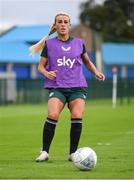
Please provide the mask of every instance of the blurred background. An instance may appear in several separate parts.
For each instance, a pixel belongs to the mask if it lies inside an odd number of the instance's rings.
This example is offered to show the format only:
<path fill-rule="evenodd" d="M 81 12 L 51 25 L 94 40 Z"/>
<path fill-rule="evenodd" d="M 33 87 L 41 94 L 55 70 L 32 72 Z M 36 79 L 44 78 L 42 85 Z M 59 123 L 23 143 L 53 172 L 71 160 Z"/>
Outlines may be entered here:
<path fill-rule="evenodd" d="M 38 73 L 37 68 L 40 56 L 38 55 L 31 57 L 29 54 L 29 47 L 46 35 L 53 21 L 56 14 L 64 11 L 70 15 L 72 25 L 70 35 L 84 39 L 87 51 L 90 58 L 97 68 L 105 74 L 106 78 L 105 82 L 98 82 L 90 72 L 83 66 L 83 71 L 89 85 L 88 94 L 88 99 L 111 99 L 113 96 L 118 99 L 121 104 L 124 102 L 133 103 L 134 91 L 134 0 L 63 0 L 19 0 L 21 1 L 13 0 L 0 0 L 0 104 L 7 104 L 14 103 L 12 104 L 31 103 L 39 103 L 47 101 L 47 91 L 43 89 L 43 84 L 44 78 Z M 115 75 L 115 79 L 114 81 L 113 75 Z"/>

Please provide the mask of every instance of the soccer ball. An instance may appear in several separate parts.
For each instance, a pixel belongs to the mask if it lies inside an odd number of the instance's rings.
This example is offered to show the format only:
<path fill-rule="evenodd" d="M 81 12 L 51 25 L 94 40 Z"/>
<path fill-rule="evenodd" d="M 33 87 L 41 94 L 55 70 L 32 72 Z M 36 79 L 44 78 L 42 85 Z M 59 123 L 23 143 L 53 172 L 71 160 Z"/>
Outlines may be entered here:
<path fill-rule="evenodd" d="M 74 164 L 78 169 L 83 170 L 89 170 L 93 169 L 96 165 L 97 161 L 97 156 L 94 150 L 88 147 L 82 147 L 84 148 L 79 148 L 78 151 L 77 149 L 73 155 L 72 160 Z"/>

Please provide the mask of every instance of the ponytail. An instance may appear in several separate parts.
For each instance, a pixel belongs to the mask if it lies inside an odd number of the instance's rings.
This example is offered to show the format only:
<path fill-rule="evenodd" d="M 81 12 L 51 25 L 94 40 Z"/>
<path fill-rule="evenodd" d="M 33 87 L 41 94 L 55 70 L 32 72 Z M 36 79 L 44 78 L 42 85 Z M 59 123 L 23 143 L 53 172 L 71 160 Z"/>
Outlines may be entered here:
<path fill-rule="evenodd" d="M 54 26 L 54 24 L 53 24 L 50 29 L 48 35 L 43 37 L 42 39 L 35 44 L 31 46 L 30 47 L 29 49 L 31 53 L 29 54 L 31 55 L 35 55 L 37 53 L 41 53 L 41 51 L 42 51 L 46 41 L 47 41 L 50 35 L 56 32 L 56 30 Z"/>
<path fill-rule="evenodd" d="M 69 22 L 70 22 L 70 18 L 68 14 L 64 12 L 60 12 L 62 13 L 57 14 L 55 17 L 54 23 L 53 24 L 50 28 L 48 35 L 43 37 L 42 39 L 35 44 L 31 46 L 30 47 L 29 49 L 31 53 L 29 54 L 32 55 L 33 55 L 37 53 L 41 53 L 41 51 L 42 51 L 46 41 L 47 41 L 50 35 L 56 32 L 55 24 L 56 22 L 56 18 L 61 15 L 67 16 L 69 18 Z"/>

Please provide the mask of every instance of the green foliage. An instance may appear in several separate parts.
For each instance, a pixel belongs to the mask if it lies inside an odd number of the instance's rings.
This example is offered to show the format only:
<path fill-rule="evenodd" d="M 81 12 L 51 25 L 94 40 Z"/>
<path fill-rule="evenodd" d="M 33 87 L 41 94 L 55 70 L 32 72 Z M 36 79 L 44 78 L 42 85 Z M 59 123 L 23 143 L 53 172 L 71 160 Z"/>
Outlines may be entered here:
<path fill-rule="evenodd" d="M 81 4 L 81 9 L 80 18 L 81 22 L 87 25 L 93 29 L 102 33 L 104 37 L 105 40 L 125 41 L 134 41 L 134 1 L 130 0 L 107 0 L 101 5 L 96 5 L 94 0 L 90 0 L 92 1 L 88 1 L 85 3 Z"/>

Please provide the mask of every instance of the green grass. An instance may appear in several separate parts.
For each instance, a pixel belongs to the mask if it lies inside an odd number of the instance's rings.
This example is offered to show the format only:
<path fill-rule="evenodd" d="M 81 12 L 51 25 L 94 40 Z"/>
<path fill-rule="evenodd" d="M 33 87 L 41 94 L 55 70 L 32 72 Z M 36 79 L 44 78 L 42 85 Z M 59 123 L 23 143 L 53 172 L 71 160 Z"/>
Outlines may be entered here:
<path fill-rule="evenodd" d="M 118 105 L 117 108 L 113 109 L 110 101 L 92 101 L 87 103 L 83 120 L 83 131 L 79 147 L 89 146 L 96 151 L 98 158 L 97 166 L 91 171 L 86 171 L 88 172 L 78 170 L 72 163 L 67 161 L 68 157 L 69 143 L 70 117 L 68 109 L 65 108 L 60 117 L 57 127 L 55 137 L 52 144 L 50 152 L 50 161 L 43 163 L 36 163 L 35 159 L 39 154 L 42 136 L 42 127 L 44 123 L 44 120 L 47 115 L 47 104 L 31 105 L 17 105 L 1 106 L 0 109 L 0 178 L 3 179 L 120 179 L 134 179 L 134 109 L 133 104 L 129 105 Z"/>

